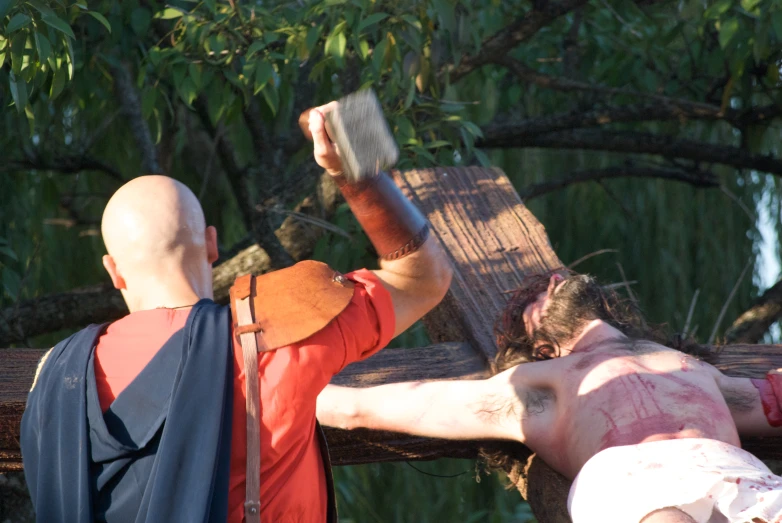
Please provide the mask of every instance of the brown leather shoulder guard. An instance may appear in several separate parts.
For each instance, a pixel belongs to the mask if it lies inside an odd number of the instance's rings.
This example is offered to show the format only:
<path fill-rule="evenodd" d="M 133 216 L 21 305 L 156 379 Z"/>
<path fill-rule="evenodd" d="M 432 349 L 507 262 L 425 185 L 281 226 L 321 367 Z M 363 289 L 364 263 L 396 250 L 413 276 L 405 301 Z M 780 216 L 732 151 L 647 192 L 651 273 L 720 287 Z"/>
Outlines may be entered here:
<path fill-rule="evenodd" d="M 235 337 L 247 332 L 262 332 L 264 344 L 258 343 L 259 350 L 273 350 L 303 340 L 324 328 L 347 307 L 353 297 L 354 283 L 324 263 L 313 261 L 302 261 L 293 266 L 259 276 L 247 275 L 238 277 L 231 288 L 230 295 Z M 254 323 L 247 325 L 239 325 L 236 316 L 236 300 L 252 297 L 252 315 Z"/>

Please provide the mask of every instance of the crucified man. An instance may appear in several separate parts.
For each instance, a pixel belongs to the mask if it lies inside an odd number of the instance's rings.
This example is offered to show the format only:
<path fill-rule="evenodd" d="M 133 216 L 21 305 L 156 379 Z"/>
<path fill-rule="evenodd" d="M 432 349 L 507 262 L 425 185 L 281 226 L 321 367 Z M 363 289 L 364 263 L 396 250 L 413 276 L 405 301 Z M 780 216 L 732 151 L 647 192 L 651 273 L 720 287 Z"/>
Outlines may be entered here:
<path fill-rule="evenodd" d="M 449 439 L 502 439 L 522 442 L 560 473 L 573 481 L 567 506 L 574 523 L 667 523 L 782 522 L 782 478 L 773 474 L 760 460 L 740 448 L 739 435 L 782 435 L 782 373 L 771 371 L 764 380 L 728 377 L 701 360 L 665 346 L 662 333 L 648 326 L 634 308 L 586 276 L 555 273 L 528 279 L 524 287 L 514 293 L 496 327 L 499 373 L 487 380 L 416 382 L 390 384 L 367 388 L 327 387 L 318 398 L 318 418 L 324 424 L 349 429 L 361 427 Z"/>

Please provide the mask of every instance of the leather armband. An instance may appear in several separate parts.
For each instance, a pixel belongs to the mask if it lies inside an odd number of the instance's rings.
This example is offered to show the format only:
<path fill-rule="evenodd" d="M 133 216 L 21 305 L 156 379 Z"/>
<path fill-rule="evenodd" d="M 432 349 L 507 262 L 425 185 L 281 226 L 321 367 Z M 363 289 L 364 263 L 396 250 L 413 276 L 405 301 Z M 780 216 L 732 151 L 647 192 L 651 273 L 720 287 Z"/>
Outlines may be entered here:
<path fill-rule="evenodd" d="M 389 175 L 381 171 L 378 175 L 370 177 L 356 183 L 348 183 L 344 177 L 334 177 L 348 204 L 382 260 L 395 260 L 411 254 L 421 247 L 429 235 L 429 225 L 423 214 L 401 191 Z"/>
<path fill-rule="evenodd" d="M 775 427 L 782 427 L 782 374 L 778 371 L 771 371 L 766 375 L 766 379 L 752 379 L 751 382 L 758 389 L 764 412 L 770 426 Z"/>

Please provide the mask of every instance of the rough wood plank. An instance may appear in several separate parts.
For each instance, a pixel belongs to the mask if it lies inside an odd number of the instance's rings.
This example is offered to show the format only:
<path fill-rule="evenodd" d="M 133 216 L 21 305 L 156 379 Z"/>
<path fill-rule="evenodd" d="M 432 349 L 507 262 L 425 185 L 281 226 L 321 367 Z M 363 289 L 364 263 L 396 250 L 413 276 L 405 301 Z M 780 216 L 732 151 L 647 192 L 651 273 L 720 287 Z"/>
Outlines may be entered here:
<path fill-rule="evenodd" d="M 459 379 L 480 379 L 488 376 L 483 358 L 466 343 L 449 343 L 436 346 L 413 349 L 388 349 L 367 360 L 350 365 L 334 378 L 333 383 L 355 387 L 410 380 Z M 477 446 L 461 442 L 449 442 L 382 432 L 327 430 L 333 462 L 338 465 L 414 459 L 434 459 L 440 457 L 475 457 Z M 19 447 L 20 421 L 38 361 L 45 351 L 37 349 L 2 349 L 3 365 L 0 377 L 0 471 L 21 470 L 21 458 Z"/>
<path fill-rule="evenodd" d="M 551 248 L 544 228 L 524 206 L 507 177 L 498 169 L 470 168 L 439 168 L 396 173 L 397 182 L 411 199 L 427 214 L 435 235 L 447 251 L 454 265 L 453 283 L 445 300 L 423 320 L 432 340 L 438 342 L 467 340 L 481 351 L 489 362 L 493 361 L 496 351 L 493 333 L 494 322 L 506 301 L 505 291 L 519 287 L 526 275 L 545 272 L 563 265 Z"/>
<path fill-rule="evenodd" d="M 2 373 L 0 377 L 0 472 L 22 469 L 19 439 L 21 418 L 26 402 L 27 394 L 32 384 L 38 362 L 46 351 L 38 349 L 1 349 L 2 359 Z"/>

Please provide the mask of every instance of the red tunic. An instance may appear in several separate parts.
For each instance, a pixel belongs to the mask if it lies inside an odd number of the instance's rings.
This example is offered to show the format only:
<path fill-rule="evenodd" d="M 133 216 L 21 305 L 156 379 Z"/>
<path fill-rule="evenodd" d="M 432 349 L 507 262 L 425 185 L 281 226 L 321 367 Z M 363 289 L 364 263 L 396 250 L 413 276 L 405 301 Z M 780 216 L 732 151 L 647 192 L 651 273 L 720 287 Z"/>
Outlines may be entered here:
<path fill-rule="evenodd" d="M 393 336 L 395 318 L 390 295 L 370 271 L 360 270 L 345 276 L 356 282 L 353 298 L 347 308 L 324 329 L 304 341 L 259 355 L 262 415 L 261 428 L 261 487 L 262 521 L 270 523 L 322 523 L 326 518 L 326 494 L 324 473 L 314 429 L 316 397 L 334 375 L 350 363 L 367 357 L 384 347 Z M 189 310 L 156 309 L 135 312 L 111 324 L 99 340 L 95 353 L 96 377 L 101 406 L 105 411 L 120 392 L 133 380 L 173 333 L 184 327 Z M 245 407 L 245 375 L 241 347 L 234 346 L 234 398 L 228 523 L 242 522 L 245 496 L 245 458 L 246 454 Z"/>

